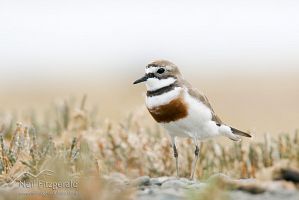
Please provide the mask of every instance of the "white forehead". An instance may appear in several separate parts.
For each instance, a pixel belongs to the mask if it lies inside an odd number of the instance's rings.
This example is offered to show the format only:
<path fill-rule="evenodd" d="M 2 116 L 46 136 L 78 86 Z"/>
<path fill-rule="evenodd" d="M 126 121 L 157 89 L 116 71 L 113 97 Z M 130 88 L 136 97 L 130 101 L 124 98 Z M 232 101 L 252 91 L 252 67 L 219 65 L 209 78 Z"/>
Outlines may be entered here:
<path fill-rule="evenodd" d="M 156 73 L 159 68 L 162 68 L 160 67 L 153 66 L 145 69 L 146 74 L 152 73 Z M 171 70 L 171 66 L 163 66 L 163 68 L 165 68 L 167 70 Z"/>

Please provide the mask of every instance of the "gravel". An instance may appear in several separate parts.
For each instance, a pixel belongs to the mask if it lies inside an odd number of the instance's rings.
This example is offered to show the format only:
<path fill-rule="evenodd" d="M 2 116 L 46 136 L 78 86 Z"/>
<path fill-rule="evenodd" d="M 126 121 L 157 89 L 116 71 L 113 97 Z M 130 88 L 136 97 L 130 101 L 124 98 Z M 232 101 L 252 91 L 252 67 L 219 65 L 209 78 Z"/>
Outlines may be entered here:
<path fill-rule="evenodd" d="M 151 178 L 146 176 L 144 177 L 140 177 L 136 179 L 131 181 L 130 185 L 136 186 L 138 190 L 136 198 L 138 200 L 181 200 L 186 199 L 188 192 L 193 191 L 198 191 L 200 196 L 200 191 L 202 191 L 208 186 L 207 182 L 194 181 L 184 178 L 169 177 L 165 177 Z M 241 185 L 231 190 L 226 192 L 230 199 L 235 200 L 279 200 L 283 199 L 292 200 L 299 200 L 299 192 L 294 185 L 294 187 L 289 187 L 289 183 L 281 182 L 272 182 L 262 183 L 256 180 L 252 179 L 233 180 L 228 177 L 222 174 L 211 177 L 210 179 L 217 177 L 223 180 L 227 181 L 228 184 Z M 257 188 L 263 188 L 258 191 L 260 192 L 254 192 L 257 190 L 252 190 L 252 187 Z"/>

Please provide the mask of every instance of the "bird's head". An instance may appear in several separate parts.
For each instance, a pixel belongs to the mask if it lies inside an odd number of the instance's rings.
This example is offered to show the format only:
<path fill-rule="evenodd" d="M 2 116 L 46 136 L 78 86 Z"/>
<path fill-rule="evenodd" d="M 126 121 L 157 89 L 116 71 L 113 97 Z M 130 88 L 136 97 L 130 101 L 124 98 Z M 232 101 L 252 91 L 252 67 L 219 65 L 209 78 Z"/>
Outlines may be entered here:
<path fill-rule="evenodd" d="M 134 82 L 134 84 L 139 84 L 137 83 L 145 82 L 148 91 L 154 91 L 170 85 L 176 82 L 181 78 L 181 74 L 177 66 L 174 64 L 166 60 L 157 60 L 147 65 L 145 69 L 145 75 L 139 79 Z"/>

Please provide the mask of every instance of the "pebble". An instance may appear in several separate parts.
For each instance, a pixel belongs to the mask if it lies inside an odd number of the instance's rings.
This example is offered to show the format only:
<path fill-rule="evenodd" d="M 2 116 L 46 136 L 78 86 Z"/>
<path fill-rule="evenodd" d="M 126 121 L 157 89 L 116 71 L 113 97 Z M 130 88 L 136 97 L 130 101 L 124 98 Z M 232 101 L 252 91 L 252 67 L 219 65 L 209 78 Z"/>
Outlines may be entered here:
<path fill-rule="evenodd" d="M 175 177 L 160 177 L 156 178 L 151 178 L 150 183 L 151 181 L 151 185 L 158 185 L 160 186 L 164 183 L 170 180 L 174 180 L 178 178 Z"/>
<path fill-rule="evenodd" d="M 159 178 L 151 178 L 150 180 L 151 184 L 148 188 L 146 192 L 139 195 L 137 195 L 137 200 L 174 200 L 181 200 L 186 199 L 186 195 L 190 189 L 193 190 L 201 190 L 207 187 L 208 183 L 186 179 L 187 178 L 165 177 L 161 177 Z M 276 194 L 271 190 L 258 194 L 251 194 L 250 192 L 237 190 L 238 191 L 228 191 L 230 197 L 234 200 L 278 200 L 282 199 L 299 200 L 299 191 L 295 190 L 283 191 L 284 187 L 277 187 L 281 185 L 276 182 L 272 182 L 273 186 L 271 187 L 268 183 L 269 188 L 273 189 L 275 184 Z M 250 184 L 259 184 L 256 180 L 252 179 L 246 179 L 234 180 L 227 176 L 223 174 L 217 174 L 209 178 L 207 182 L 213 179 L 218 178 L 222 180 L 227 181 L 238 183 L 243 185 Z"/>
<path fill-rule="evenodd" d="M 207 188 L 207 184 L 205 183 L 197 183 L 195 184 L 190 185 L 186 188 L 194 190 L 200 190 L 205 188 L 206 186 Z"/>
<path fill-rule="evenodd" d="M 180 188 L 187 188 L 188 184 L 187 183 L 180 180 L 170 180 L 165 182 L 164 182 L 161 187 L 162 189 L 169 188 L 179 189 Z"/>
<path fill-rule="evenodd" d="M 144 177 L 140 177 L 132 181 L 131 180 L 131 185 L 139 187 L 146 186 L 152 185 L 151 184 L 150 177 L 146 176 L 142 176 Z"/>
<path fill-rule="evenodd" d="M 180 181 L 186 183 L 188 185 L 192 185 L 197 183 L 197 181 L 188 179 L 186 178 L 180 178 Z"/>
<path fill-rule="evenodd" d="M 108 183 L 113 183 L 113 186 L 116 191 L 130 187 L 136 188 L 136 197 L 133 199 L 140 200 L 184 200 L 191 194 L 190 191 L 199 191 L 198 195 L 200 195 L 200 191 L 205 189 L 208 185 L 210 181 L 218 178 L 228 182 L 223 182 L 226 184 L 237 184 L 238 188 L 225 192 L 229 195 L 229 199 L 236 200 L 278 200 L 282 199 L 289 200 L 299 200 L 299 191 L 293 183 L 284 181 L 278 181 L 260 182 L 254 179 L 245 179 L 235 180 L 223 174 L 217 174 L 211 177 L 205 182 L 185 178 L 169 177 L 163 177 L 151 178 L 147 176 L 139 177 L 135 179 L 130 179 L 120 173 L 114 173 L 103 177 Z M 7 188 L 0 188 L 0 193 L 4 193 Z M 261 192 L 251 192 L 256 190 L 261 188 Z"/>

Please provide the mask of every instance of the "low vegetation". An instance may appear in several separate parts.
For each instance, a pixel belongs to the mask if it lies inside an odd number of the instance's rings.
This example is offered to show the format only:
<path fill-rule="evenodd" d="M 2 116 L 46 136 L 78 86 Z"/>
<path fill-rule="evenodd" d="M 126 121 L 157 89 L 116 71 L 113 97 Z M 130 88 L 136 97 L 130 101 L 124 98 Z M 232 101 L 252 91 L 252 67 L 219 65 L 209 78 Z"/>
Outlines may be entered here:
<path fill-rule="evenodd" d="M 90 195 L 89 190 L 105 195 L 105 191 L 110 191 L 110 186 L 105 185 L 102 179 L 105 175 L 116 172 L 124 174 L 131 178 L 146 175 L 153 177 L 166 176 L 173 176 L 175 172 L 175 166 L 169 141 L 161 128 L 145 121 L 143 111 L 134 112 L 121 122 L 112 122 L 108 120 L 101 120 L 101 115 L 96 113 L 96 109 L 86 109 L 84 97 L 79 106 L 72 100 L 65 101 L 55 104 L 43 115 L 33 111 L 19 115 L 10 115 L 3 112 L 0 117 L 1 132 L 0 139 L 0 186 L 8 184 L 14 180 L 30 179 L 30 176 L 18 176 L 26 171 L 36 175 L 43 170 L 51 170 L 55 172 L 55 179 L 64 179 L 75 178 L 79 180 L 83 177 L 97 177 L 92 185 L 89 181 L 90 187 L 83 187 L 82 194 Z M 238 143 L 220 144 L 210 141 L 205 142 L 201 145 L 200 158 L 197 168 L 196 175 L 203 179 L 220 172 L 234 178 L 253 178 L 265 176 L 264 170 L 277 165 L 292 166 L 299 167 L 299 131 L 291 134 L 283 134 L 277 137 L 265 135 L 263 140 L 259 142 L 253 140 L 249 143 Z M 191 140 L 183 139 L 179 142 L 180 175 L 188 178 L 191 168 L 194 148 Z M 115 193 L 115 199 L 129 197 L 133 193 L 133 189 L 119 190 Z"/>

